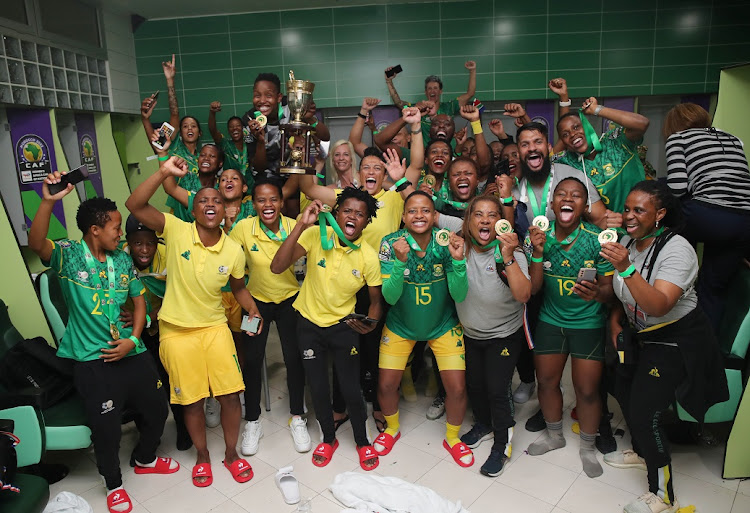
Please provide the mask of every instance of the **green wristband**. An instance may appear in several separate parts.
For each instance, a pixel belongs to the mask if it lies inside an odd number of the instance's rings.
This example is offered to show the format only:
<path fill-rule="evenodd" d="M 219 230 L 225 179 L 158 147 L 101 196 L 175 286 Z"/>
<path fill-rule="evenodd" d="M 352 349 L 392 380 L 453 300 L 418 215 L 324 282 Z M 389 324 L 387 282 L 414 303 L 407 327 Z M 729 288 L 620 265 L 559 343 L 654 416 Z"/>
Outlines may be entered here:
<path fill-rule="evenodd" d="M 634 264 L 631 264 L 625 271 L 621 272 L 618 271 L 619 276 L 622 278 L 628 278 L 632 276 L 636 271 Z"/>
<path fill-rule="evenodd" d="M 142 343 L 139 338 L 132 335 L 127 338 L 134 342 L 136 348 L 142 347 L 141 346 Z"/>
<path fill-rule="evenodd" d="M 316 177 L 322 180 L 326 178 L 326 176 L 325 175 L 320 173 L 316 173 Z"/>
<path fill-rule="evenodd" d="M 403 184 L 407 182 L 407 178 L 405 177 L 403 177 L 396 182 L 395 181 L 394 187 L 398 187 Z"/>
<path fill-rule="evenodd" d="M 146 323 L 145 327 L 149 329 L 152 323 L 152 320 L 149 314 L 146 314 Z"/>
<path fill-rule="evenodd" d="M 165 161 L 169 159 L 169 155 L 164 155 L 166 156 L 159 156 L 158 159 L 160 161 Z"/>
<path fill-rule="evenodd" d="M 504 205 L 512 205 L 513 203 L 513 198 L 512 196 L 507 198 L 502 198 L 501 200 Z"/>
<path fill-rule="evenodd" d="M 531 256 L 530 258 L 532 263 L 541 263 L 545 260 L 542 258 L 538 258 Z"/>

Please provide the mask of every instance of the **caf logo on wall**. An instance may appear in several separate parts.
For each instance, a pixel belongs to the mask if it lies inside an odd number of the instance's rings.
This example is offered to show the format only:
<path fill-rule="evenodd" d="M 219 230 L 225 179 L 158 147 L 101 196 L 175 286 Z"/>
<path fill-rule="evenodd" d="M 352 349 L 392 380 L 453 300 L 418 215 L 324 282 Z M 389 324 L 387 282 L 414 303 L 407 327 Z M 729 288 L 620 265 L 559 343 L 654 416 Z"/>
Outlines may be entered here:
<path fill-rule="evenodd" d="M 89 174 L 98 173 L 97 160 L 95 145 L 91 137 L 87 133 L 80 138 L 80 148 L 82 164 L 86 164 Z"/>
<path fill-rule="evenodd" d="M 35 183 L 42 182 L 51 171 L 50 156 L 48 146 L 44 139 L 34 134 L 27 134 L 20 138 L 16 145 L 16 160 L 18 167 L 22 184 Z"/>

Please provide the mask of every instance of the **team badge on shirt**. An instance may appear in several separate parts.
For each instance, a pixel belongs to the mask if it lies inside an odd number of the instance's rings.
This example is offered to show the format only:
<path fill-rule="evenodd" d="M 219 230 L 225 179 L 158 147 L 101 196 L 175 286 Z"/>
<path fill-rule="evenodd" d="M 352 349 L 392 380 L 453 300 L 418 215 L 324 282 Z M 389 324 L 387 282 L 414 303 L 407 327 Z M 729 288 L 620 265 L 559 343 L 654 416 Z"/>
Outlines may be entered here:
<path fill-rule="evenodd" d="M 308 360 L 317 358 L 316 357 L 314 353 L 314 350 L 310 349 L 307 349 L 303 350 L 303 359 Z"/>
<path fill-rule="evenodd" d="M 360 278 L 361 277 L 361 273 L 360 271 L 356 269 L 352 269 L 352 273 L 356 278 Z"/>
<path fill-rule="evenodd" d="M 89 276 L 88 272 L 84 271 L 78 271 L 77 274 L 80 281 L 86 283 L 84 282 L 88 282 L 88 278 Z"/>
<path fill-rule="evenodd" d="M 121 274 L 120 277 L 120 285 L 122 288 L 126 288 L 128 284 L 129 278 L 130 277 L 126 274 Z"/>
<path fill-rule="evenodd" d="M 437 277 L 443 276 L 444 272 L 442 264 L 434 264 L 433 267 L 433 274 L 436 278 Z"/>
<path fill-rule="evenodd" d="M 585 260 L 584 263 L 584 267 L 587 268 L 594 268 L 594 260 Z"/>
<path fill-rule="evenodd" d="M 58 242 L 58 244 L 61 248 L 66 249 L 71 247 L 71 243 L 68 241 L 62 241 Z"/>
<path fill-rule="evenodd" d="M 190 259 L 190 251 L 188 250 L 183 253 L 180 255 L 184 258 L 189 261 Z"/>
<path fill-rule="evenodd" d="M 255 252 L 259 251 L 259 250 L 256 244 L 252 244 L 254 245 L 250 248 L 250 251 Z"/>
<path fill-rule="evenodd" d="M 386 262 L 390 260 L 391 258 L 392 252 L 391 247 L 387 242 L 383 242 L 380 247 L 379 254 L 379 259 Z"/>
<path fill-rule="evenodd" d="M 228 273 L 228 267 L 226 266 L 219 266 L 218 269 L 219 274 L 222 275 L 227 275 Z"/>

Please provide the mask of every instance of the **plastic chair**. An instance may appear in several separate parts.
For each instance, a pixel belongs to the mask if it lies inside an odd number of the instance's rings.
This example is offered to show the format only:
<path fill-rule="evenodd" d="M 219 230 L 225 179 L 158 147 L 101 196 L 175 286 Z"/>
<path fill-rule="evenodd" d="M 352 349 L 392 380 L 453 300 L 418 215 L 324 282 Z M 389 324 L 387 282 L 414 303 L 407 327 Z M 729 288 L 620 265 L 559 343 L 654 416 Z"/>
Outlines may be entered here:
<path fill-rule="evenodd" d="M 734 276 L 730 287 L 727 292 L 725 312 L 723 316 L 719 334 L 719 342 L 725 361 L 725 370 L 730 396 L 727 401 L 713 405 L 706 413 L 704 423 L 714 423 L 730 421 L 734 420 L 744 388 L 743 377 L 742 373 L 745 366 L 745 360 L 750 342 L 750 269 L 742 267 Z M 684 421 L 697 422 L 694 418 L 685 411 L 678 403 L 676 408 L 679 418 Z"/>

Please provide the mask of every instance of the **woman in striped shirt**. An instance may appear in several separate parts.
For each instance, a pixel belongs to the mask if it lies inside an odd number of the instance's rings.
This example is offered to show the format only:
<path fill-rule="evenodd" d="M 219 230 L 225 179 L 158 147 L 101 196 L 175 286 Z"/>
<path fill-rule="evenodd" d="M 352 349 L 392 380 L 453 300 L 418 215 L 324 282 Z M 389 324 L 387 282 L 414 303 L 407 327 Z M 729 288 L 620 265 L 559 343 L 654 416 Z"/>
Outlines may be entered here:
<path fill-rule="evenodd" d="M 686 223 L 682 234 L 694 245 L 699 242 L 704 242 L 703 263 L 697 285 L 698 299 L 717 332 L 724 306 L 723 295 L 737 266 L 750 249 L 750 173 L 742 142 L 735 136 L 711 127 L 711 116 L 701 107 L 691 103 L 676 105 L 667 113 L 663 128 L 665 137 L 669 187 L 675 195 L 683 199 L 683 211 Z"/>

